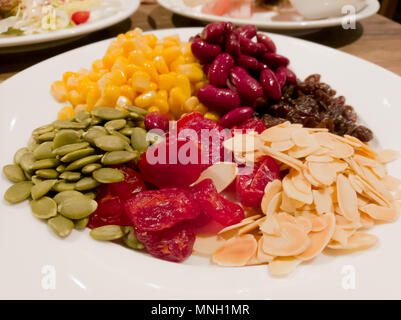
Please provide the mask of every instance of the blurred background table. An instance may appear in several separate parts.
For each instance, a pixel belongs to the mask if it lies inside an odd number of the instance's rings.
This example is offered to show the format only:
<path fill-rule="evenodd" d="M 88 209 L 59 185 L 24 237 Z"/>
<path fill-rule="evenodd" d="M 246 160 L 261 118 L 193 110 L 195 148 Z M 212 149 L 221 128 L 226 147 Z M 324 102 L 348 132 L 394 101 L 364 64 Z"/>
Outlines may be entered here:
<path fill-rule="evenodd" d="M 344 30 L 341 26 L 323 29 L 297 37 L 344 51 L 379 65 L 401 76 L 401 24 L 377 14 L 357 23 L 357 28 L 353 30 Z M 137 12 L 133 14 L 131 18 L 111 27 L 74 40 L 56 47 L 30 52 L 0 54 L 0 83 L 14 74 L 32 65 L 51 57 L 69 50 L 101 40 L 113 37 L 132 28 L 139 27 L 146 31 L 159 29 L 185 27 L 204 26 L 202 22 L 177 15 L 163 8 L 157 4 L 141 4 Z M 99 53 L 99 57 L 103 54 Z"/>

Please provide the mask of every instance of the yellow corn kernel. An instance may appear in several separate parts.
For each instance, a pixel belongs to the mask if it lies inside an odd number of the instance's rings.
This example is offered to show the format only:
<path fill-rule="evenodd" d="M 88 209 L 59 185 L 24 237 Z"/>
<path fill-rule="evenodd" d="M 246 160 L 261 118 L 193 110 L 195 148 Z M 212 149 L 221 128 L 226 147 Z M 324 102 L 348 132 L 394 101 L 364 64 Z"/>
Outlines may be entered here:
<path fill-rule="evenodd" d="M 74 72 L 65 72 L 63 75 L 63 80 L 66 85 L 67 83 L 67 82 L 70 77 L 74 77 L 77 78 L 78 76 L 78 74 Z"/>
<path fill-rule="evenodd" d="M 85 102 L 82 98 L 80 94 L 77 90 L 72 90 L 68 92 L 68 101 L 74 106 L 81 104 Z"/>
<path fill-rule="evenodd" d="M 184 56 L 185 63 L 193 63 L 197 62 L 197 59 L 192 55 L 188 56 L 190 55 L 186 56 Z"/>
<path fill-rule="evenodd" d="M 163 74 L 159 75 L 159 79 L 158 84 L 160 89 L 163 89 L 169 91 L 172 89 L 176 80 L 176 74 L 174 73 L 170 73 L 166 74 Z"/>
<path fill-rule="evenodd" d="M 154 101 L 154 105 L 158 107 L 160 111 L 160 112 L 164 113 L 168 113 L 170 108 L 169 109 L 169 104 L 166 97 L 166 99 L 159 98 L 155 98 Z"/>
<path fill-rule="evenodd" d="M 120 94 L 125 97 L 132 101 L 133 101 L 135 97 L 135 93 L 132 87 L 128 85 L 124 85 L 120 87 Z"/>
<path fill-rule="evenodd" d="M 68 91 L 77 89 L 78 83 L 78 77 L 72 76 L 70 77 L 69 77 L 66 83 L 66 87 Z"/>
<path fill-rule="evenodd" d="M 197 111 L 204 115 L 208 110 L 208 109 L 201 103 L 197 105 L 193 111 Z"/>
<path fill-rule="evenodd" d="M 149 91 L 140 95 L 136 98 L 135 99 L 135 105 L 141 108 L 147 108 L 153 105 L 154 105 L 154 101 L 156 96 L 156 92 L 154 91 Z"/>
<path fill-rule="evenodd" d="M 91 110 L 88 106 L 87 104 L 81 104 L 77 105 L 74 109 L 75 113 L 78 113 L 80 111 L 86 111 L 90 112 Z"/>
<path fill-rule="evenodd" d="M 204 115 L 205 118 L 212 120 L 217 122 L 220 118 L 220 117 L 217 113 L 213 112 L 209 112 L 211 111 L 207 112 Z"/>
<path fill-rule="evenodd" d="M 190 97 L 191 95 L 191 85 L 189 80 L 186 76 L 181 74 L 177 74 L 175 82 L 175 86 L 180 87 L 183 91 L 183 92 L 186 97 L 186 99 Z"/>
<path fill-rule="evenodd" d="M 150 82 L 149 90 L 151 90 L 156 91 L 158 87 L 156 83 L 154 82 Z"/>
<path fill-rule="evenodd" d="M 153 50 L 153 55 L 154 57 L 161 56 L 163 52 L 164 49 L 162 45 L 157 44 Z"/>
<path fill-rule="evenodd" d="M 135 44 L 136 43 L 132 40 L 127 40 L 123 42 L 122 47 L 124 52 L 124 56 L 129 56 L 129 55 L 132 51 L 136 49 Z"/>
<path fill-rule="evenodd" d="M 145 72 L 141 71 L 138 71 L 134 73 L 131 79 L 131 83 L 133 90 L 139 92 L 143 92 L 149 90 L 150 86 L 150 82 L 151 78 L 149 74 Z"/>
<path fill-rule="evenodd" d="M 63 81 L 56 81 L 52 83 L 51 88 L 51 92 L 54 98 L 59 102 L 63 102 L 67 101 L 68 97 L 68 93 L 64 83 Z"/>
<path fill-rule="evenodd" d="M 120 87 L 115 85 L 108 85 L 104 91 L 103 98 L 106 102 L 109 105 L 113 107 L 117 100 L 120 95 Z"/>
<path fill-rule="evenodd" d="M 99 60 L 95 60 L 92 64 L 92 67 L 93 71 L 98 72 L 100 70 L 104 69 L 105 67 L 102 60 L 101 59 L 97 59 Z"/>
<path fill-rule="evenodd" d="M 111 69 L 112 71 L 115 70 L 119 70 L 123 72 L 125 75 L 126 71 L 126 70 L 129 64 L 129 62 L 127 58 L 123 56 L 121 56 L 117 58 Z"/>
<path fill-rule="evenodd" d="M 145 36 L 145 37 L 147 45 L 153 49 L 156 45 L 158 41 L 157 37 L 153 34 L 148 34 L 146 35 Z"/>
<path fill-rule="evenodd" d="M 170 91 L 169 96 L 169 100 L 168 100 L 170 107 L 171 112 L 177 117 L 178 116 L 182 114 L 184 104 L 187 99 L 186 95 L 181 87 L 175 87 Z"/>
<path fill-rule="evenodd" d="M 208 84 L 208 81 L 200 81 L 196 83 L 195 82 L 194 91 L 195 92 L 205 85 Z"/>
<path fill-rule="evenodd" d="M 126 38 L 127 39 L 125 35 L 124 34 L 120 34 L 117 36 L 117 40 L 123 42 L 125 42 Z"/>
<path fill-rule="evenodd" d="M 129 31 L 125 34 L 127 39 L 129 39 L 133 38 L 137 36 L 136 32 L 133 30 L 131 30 Z"/>
<path fill-rule="evenodd" d="M 74 108 L 70 106 L 65 106 L 67 107 L 63 107 L 58 113 L 58 119 L 62 120 L 69 119 L 73 118 L 75 115 Z"/>
<path fill-rule="evenodd" d="M 158 56 L 154 58 L 154 60 L 155 66 L 159 74 L 165 74 L 169 72 L 169 69 L 163 57 L 164 56 Z"/>
<path fill-rule="evenodd" d="M 87 111 L 91 111 L 94 106 L 99 99 L 101 95 L 101 93 L 98 87 L 96 87 L 96 86 L 89 90 L 86 99 L 87 105 L 89 110 Z"/>
<path fill-rule="evenodd" d="M 112 70 L 110 74 L 110 78 L 113 84 L 120 86 L 126 83 L 126 77 L 123 71 L 122 70 L 114 69 L 116 70 Z"/>
<path fill-rule="evenodd" d="M 179 66 L 184 64 L 185 62 L 185 60 L 183 56 L 179 56 L 178 58 L 171 62 L 170 66 L 170 70 L 174 72 L 178 72 Z"/>
<path fill-rule="evenodd" d="M 185 112 L 189 112 L 194 111 L 197 106 L 199 105 L 199 101 L 197 97 L 193 96 L 192 96 L 186 100 L 184 104 L 184 110 Z"/>
<path fill-rule="evenodd" d="M 92 89 L 95 85 L 95 83 L 90 80 L 88 76 L 87 78 L 84 78 L 79 81 L 78 80 L 77 91 L 80 93 L 82 100 L 86 100 L 87 95 L 90 89 Z"/>
<path fill-rule="evenodd" d="M 134 64 L 129 64 L 126 69 L 126 72 L 125 72 L 127 79 L 130 79 L 135 72 L 143 70 L 138 66 L 137 66 Z"/>
<path fill-rule="evenodd" d="M 156 106 L 151 106 L 150 108 L 149 106 L 148 112 L 160 112 L 160 109 Z"/>
<path fill-rule="evenodd" d="M 132 105 L 132 100 L 122 95 L 120 96 L 119 96 L 115 104 L 115 107 L 119 108 L 120 110 L 124 108 L 123 107 L 128 105 Z"/>
<path fill-rule="evenodd" d="M 115 62 L 118 57 L 123 55 L 123 51 L 122 48 L 118 48 L 116 49 L 106 53 L 102 60 L 105 67 L 105 68 L 109 69 L 113 66 Z"/>
<path fill-rule="evenodd" d="M 89 77 L 91 81 L 97 82 L 100 78 L 101 74 L 100 76 L 100 73 L 93 71 L 92 70 L 89 74 Z"/>
<path fill-rule="evenodd" d="M 105 73 L 97 82 L 97 84 L 101 92 L 103 92 L 108 85 L 112 84 L 111 73 Z"/>
<path fill-rule="evenodd" d="M 145 61 L 145 56 L 142 50 L 133 50 L 129 55 L 128 57 L 129 63 L 137 65 L 137 66 L 141 66 Z"/>
<path fill-rule="evenodd" d="M 152 49 L 148 47 L 148 48 L 143 49 L 144 54 L 145 58 L 149 60 L 153 60 L 154 56 L 153 55 L 153 51 Z"/>
<path fill-rule="evenodd" d="M 177 70 L 179 73 L 183 74 L 188 77 L 188 79 L 192 82 L 198 82 L 202 80 L 204 75 L 201 66 L 197 63 L 192 63 L 188 64 L 184 64 L 178 65 Z"/>
<path fill-rule="evenodd" d="M 161 89 L 163 90 L 159 90 L 157 93 L 156 97 L 161 99 L 166 100 L 168 99 L 168 94 L 167 90 Z"/>
<path fill-rule="evenodd" d="M 162 43 L 163 42 L 167 41 L 175 43 L 176 45 L 180 44 L 180 39 L 178 34 L 174 34 L 176 35 L 167 36 L 162 39 Z"/>
<path fill-rule="evenodd" d="M 156 68 L 155 63 L 152 61 L 146 61 L 143 65 L 143 70 L 148 73 L 151 77 L 152 81 L 157 82 L 159 77 L 159 75 Z"/>
<path fill-rule="evenodd" d="M 168 65 L 173 61 L 179 56 L 181 55 L 181 51 L 179 47 L 177 46 L 174 46 L 166 48 L 162 51 L 162 55 L 164 59 Z"/>

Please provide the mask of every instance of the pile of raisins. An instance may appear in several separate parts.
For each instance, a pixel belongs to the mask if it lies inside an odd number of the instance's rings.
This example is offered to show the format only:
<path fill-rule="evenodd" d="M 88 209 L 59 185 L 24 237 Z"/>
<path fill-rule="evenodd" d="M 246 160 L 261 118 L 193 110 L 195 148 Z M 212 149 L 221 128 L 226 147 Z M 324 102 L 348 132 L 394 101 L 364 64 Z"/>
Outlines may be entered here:
<path fill-rule="evenodd" d="M 373 132 L 368 128 L 362 125 L 357 125 L 357 115 L 353 107 L 345 104 L 345 98 L 342 96 L 336 96 L 336 91 L 332 89 L 329 85 L 320 81 L 320 75 L 314 74 L 306 78 L 303 82 L 298 80 L 296 84 L 286 84 L 283 88 L 283 93 L 282 98 L 278 101 L 270 101 L 268 105 L 257 109 L 255 115 L 263 119 L 268 128 L 288 120 L 293 123 L 299 123 L 306 127 L 317 128 L 327 128 L 331 132 L 340 135 L 350 135 L 359 139 L 364 142 L 370 141 L 373 137 Z"/>

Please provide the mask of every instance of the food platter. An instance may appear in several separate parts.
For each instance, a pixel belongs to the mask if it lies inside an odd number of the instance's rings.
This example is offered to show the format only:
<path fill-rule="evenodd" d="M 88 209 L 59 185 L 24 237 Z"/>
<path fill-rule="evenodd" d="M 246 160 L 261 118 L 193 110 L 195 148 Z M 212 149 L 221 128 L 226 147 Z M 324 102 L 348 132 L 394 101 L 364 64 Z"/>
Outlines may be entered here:
<path fill-rule="evenodd" d="M 53 235 L 46 225 L 31 215 L 27 202 L 11 206 L 2 199 L 0 221 L 0 249 L 3 254 L 0 278 L 0 298 L 101 298 L 142 299 L 175 298 L 292 299 L 323 299 L 400 298 L 401 259 L 396 245 L 400 242 L 399 222 L 377 226 L 372 232 L 379 237 L 379 245 L 365 252 L 338 256 L 323 254 L 310 263 L 303 265 L 287 278 L 271 278 L 264 265 L 244 268 L 222 268 L 209 264 L 208 259 L 193 256 L 181 264 L 158 260 L 144 253 L 132 251 L 112 243 L 96 242 L 89 238 L 88 231 L 76 232 L 63 241 Z M 373 145 L 396 150 L 401 150 L 397 132 L 401 101 L 397 91 L 401 83 L 401 78 L 373 64 L 329 48 L 300 40 L 277 35 L 271 35 L 277 46 L 278 51 L 291 59 L 291 67 L 302 79 L 312 73 L 320 73 L 323 79 L 346 97 L 349 104 L 354 106 L 360 117 L 374 132 L 376 138 Z M 83 67 L 89 67 L 91 62 L 102 55 L 110 41 L 106 40 L 57 56 L 32 67 L 14 76 L 0 85 L 1 125 L 1 144 L 4 149 L 0 157 L 1 166 L 9 163 L 16 149 L 25 144 L 32 129 L 55 119 L 60 106 L 49 93 L 50 84 L 67 70 L 77 70 Z M 153 33 L 159 37 L 177 34 L 184 40 L 200 32 L 199 28 L 161 30 Z M 401 166 L 397 161 L 388 167 L 393 176 L 401 176 Z M 54 287 L 45 285 L 50 272 L 55 272 L 56 280 Z M 349 274 L 356 276 L 355 287 L 346 285 Z M 8 185 L 5 178 L 1 177 L 0 194 L 4 193 Z M 41 81 L 36 81 L 38 73 L 42 75 Z M 25 95 L 19 94 L 23 87 Z"/>
<path fill-rule="evenodd" d="M 333 26 L 337 26 L 341 25 L 343 21 L 343 17 L 336 17 L 314 20 L 290 21 L 275 21 L 274 17 L 277 13 L 268 11 L 262 12 L 257 12 L 249 19 L 240 19 L 222 16 L 218 16 L 209 14 L 205 14 L 201 12 L 201 6 L 198 6 L 191 8 L 184 4 L 183 0 L 158 0 L 159 4 L 167 9 L 172 11 L 175 13 L 192 18 L 204 21 L 230 21 L 238 25 L 253 24 L 260 28 L 276 30 L 288 30 L 311 29 L 315 29 Z M 357 22 L 368 17 L 378 12 L 380 5 L 377 0 L 367 0 L 367 6 L 356 14 L 355 18 Z"/>

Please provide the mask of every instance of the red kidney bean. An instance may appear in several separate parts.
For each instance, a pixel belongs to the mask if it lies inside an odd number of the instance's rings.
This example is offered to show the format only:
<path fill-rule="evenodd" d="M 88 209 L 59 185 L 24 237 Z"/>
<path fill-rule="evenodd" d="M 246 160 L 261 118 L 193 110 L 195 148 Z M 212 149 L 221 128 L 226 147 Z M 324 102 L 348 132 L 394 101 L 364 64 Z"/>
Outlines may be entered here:
<path fill-rule="evenodd" d="M 191 49 L 194 56 L 200 60 L 201 64 L 211 63 L 217 55 L 221 53 L 221 47 L 218 45 L 208 43 L 205 41 L 199 38 L 195 38 L 192 43 L 191 45 Z"/>
<path fill-rule="evenodd" d="M 169 117 L 165 114 L 158 112 L 151 112 L 146 115 L 146 116 L 144 121 L 146 129 L 149 130 L 156 129 L 160 129 L 164 131 L 167 131 L 169 127 Z"/>
<path fill-rule="evenodd" d="M 257 35 L 257 41 L 258 43 L 262 43 L 267 49 L 270 53 L 271 52 L 275 53 L 277 50 L 275 43 L 271 40 L 271 38 L 265 34 L 259 33 Z"/>
<path fill-rule="evenodd" d="M 240 99 L 237 93 L 229 89 L 218 88 L 212 85 L 208 84 L 201 87 L 197 92 L 197 96 L 200 102 L 208 108 L 223 111 L 234 109 L 240 106 Z"/>
<path fill-rule="evenodd" d="M 283 88 L 286 83 L 286 74 L 282 72 L 276 72 L 275 74 L 278 81 L 281 89 Z"/>
<path fill-rule="evenodd" d="M 224 87 L 228 78 L 229 73 L 235 62 L 231 55 L 227 53 L 221 53 L 215 58 L 213 62 L 210 66 L 208 72 L 209 83 L 217 87 Z"/>
<path fill-rule="evenodd" d="M 220 119 L 218 123 L 224 128 L 230 128 L 236 125 L 240 125 L 241 124 L 252 116 L 254 110 L 250 107 L 241 107 L 232 110 L 227 113 Z"/>
<path fill-rule="evenodd" d="M 240 47 L 239 35 L 235 32 L 232 32 L 226 36 L 225 43 L 225 51 L 230 54 L 234 58 L 240 55 L 241 52 Z"/>
<path fill-rule="evenodd" d="M 200 35 L 201 39 L 209 43 L 221 43 L 224 38 L 223 32 L 224 32 L 226 26 L 226 22 L 214 22 L 216 23 L 211 23 L 206 26 L 202 31 Z"/>
<path fill-rule="evenodd" d="M 259 61 L 254 57 L 246 55 L 242 55 L 242 53 L 237 59 L 236 61 L 238 65 L 244 68 L 249 71 L 254 71 L 259 69 Z"/>
<path fill-rule="evenodd" d="M 261 71 L 260 77 L 260 81 L 263 88 L 268 97 L 273 99 L 276 100 L 280 99 L 282 95 L 281 90 L 281 88 L 278 80 L 275 74 L 272 70 L 269 69 L 265 69 Z"/>
<path fill-rule="evenodd" d="M 269 68 L 274 69 L 279 67 L 282 66 L 286 67 L 289 63 L 289 59 L 281 55 L 271 52 L 265 52 L 261 60 L 264 64 L 265 63 Z"/>
<path fill-rule="evenodd" d="M 202 69 L 205 75 L 206 74 L 207 75 L 209 71 L 210 65 L 211 64 L 204 64 L 202 67 Z"/>
<path fill-rule="evenodd" d="M 235 29 L 235 28 L 234 24 L 230 22 L 226 22 L 225 24 L 224 35 L 226 36 L 232 33 Z"/>
<path fill-rule="evenodd" d="M 231 69 L 230 75 L 230 79 L 232 83 L 236 88 L 238 93 L 241 98 L 246 99 L 255 100 L 263 95 L 263 89 L 259 82 L 251 76 L 248 73 L 244 68 L 236 66 Z"/>
<path fill-rule="evenodd" d="M 252 56 L 257 57 L 263 55 L 267 50 L 265 46 L 263 44 L 255 42 L 243 36 L 239 36 L 240 42 L 241 53 Z"/>
<path fill-rule="evenodd" d="M 276 71 L 279 73 L 282 73 L 286 75 L 286 82 L 288 83 L 295 84 L 297 82 L 297 78 L 294 72 L 286 67 L 281 66 L 279 67 L 278 67 Z"/>
<path fill-rule="evenodd" d="M 238 28 L 237 27 L 237 32 L 241 35 L 239 36 L 243 36 L 249 39 L 252 39 L 257 34 L 257 30 L 256 26 L 252 25 L 244 25 Z"/>

